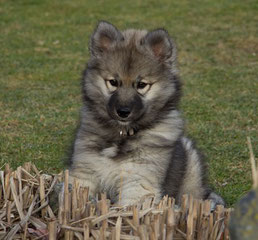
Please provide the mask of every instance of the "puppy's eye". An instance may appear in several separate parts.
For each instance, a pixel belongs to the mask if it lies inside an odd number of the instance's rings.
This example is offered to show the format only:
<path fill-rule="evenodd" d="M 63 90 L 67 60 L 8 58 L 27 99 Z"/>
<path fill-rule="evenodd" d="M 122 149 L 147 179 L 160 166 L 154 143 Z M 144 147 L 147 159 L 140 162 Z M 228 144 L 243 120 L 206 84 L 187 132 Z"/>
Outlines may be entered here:
<path fill-rule="evenodd" d="M 151 86 L 151 85 L 145 82 L 141 81 L 142 82 L 138 82 L 136 86 L 138 93 L 141 93 L 139 94 L 143 95 L 148 92 Z"/>
<path fill-rule="evenodd" d="M 118 81 L 114 79 L 110 79 L 112 80 L 108 80 L 113 87 L 117 87 L 118 85 Z"/>
<path fill-rule="evenodd" d="M 108 88 L 110 92 L 113 92 L 117 89 L 118 85 L 118 81 L 115 79 L 108 79 L 110 80 L 105 80 L 107 88 Z"/>
<path fill-rule="evenodd" d="M 137 89 L 144 89 L 148 84 L 144 82 L 138 82 L 137 87 Z"/>

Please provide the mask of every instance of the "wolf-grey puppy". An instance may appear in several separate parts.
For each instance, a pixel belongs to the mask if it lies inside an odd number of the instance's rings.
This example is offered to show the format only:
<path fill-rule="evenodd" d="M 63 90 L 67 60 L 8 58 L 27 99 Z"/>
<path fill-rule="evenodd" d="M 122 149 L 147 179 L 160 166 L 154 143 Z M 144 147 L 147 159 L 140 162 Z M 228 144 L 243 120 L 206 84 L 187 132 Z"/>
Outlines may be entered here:
<path fill-rule="evenodd" d="M 70 168 L 71 182 L 76 177 L 81 184 L 90 188 L 90 194 L 94 196 L 97 192 L 107 192 L 112 202 L 117 203 L 120 198 L 120 205 L 133 204 L 146 194 L 154 194 L 157 202 L 166 194 L 179 200 L 182 194 L 191 194 L 196 198 L 204 199 L 209 198 L 213 199 L 215 204 L 223 204 L 223 200 L 217 195 L 209 190 L 205 181 L 205 167 L 198 152 L 193 145 L 192 141 L 184 136 L 184 124 L 178 108 L 181 91 L 181 86 L 176 65 L 176 47 L 165 29 L 159 29 L 152 31 L 130 29 L 122 32 L 108 22 L 101 21 L 97 27 L 91 38 L 90 47 L 91 56 L 84 74 L 82 83 L 83 95 L 83 107 L 81 113 L 81 119 L 74 145 Z"/>

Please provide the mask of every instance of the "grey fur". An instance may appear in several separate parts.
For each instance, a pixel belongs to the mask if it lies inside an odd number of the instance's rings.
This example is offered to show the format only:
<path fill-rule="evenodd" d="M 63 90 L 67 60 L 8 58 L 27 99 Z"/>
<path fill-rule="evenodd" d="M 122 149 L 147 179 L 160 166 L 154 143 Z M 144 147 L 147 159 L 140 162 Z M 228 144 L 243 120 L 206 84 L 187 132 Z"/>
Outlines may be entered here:
<path fill-rule="evenodd" d="M 198 152 L 189 139 L 184 136 L 184 123 L 178 109 L 178 104 L 181 93 L 181 86 L 176 65 L 176 48 L 172 40 L 164 29 L 159 29 L 149 32 L 145 30 L 128 30 L 121 32 L 108 22 L 100 22 L 91 38 L 90 45 L 91 57 L 83 76 L 82 86 L 83 92 L 83 105 L 81 113 L 81 120 L 75 140 L 70 169 L 71 181 L 75 178 L 83 185 L 90 187 L 91 195 L 101 192 L 106 191 L 113 202 L 120 200 L 120 204 L 125 205 L 133 204 L 146 194 L 152 194 L 156 196 L 156 201 L 160 200 L 163 195 L 168 194 L 179 200 L 182 194 L 191 194 L 197 198 L 207 198 L 210 194 L 204 177 L 205 167 Z"/>

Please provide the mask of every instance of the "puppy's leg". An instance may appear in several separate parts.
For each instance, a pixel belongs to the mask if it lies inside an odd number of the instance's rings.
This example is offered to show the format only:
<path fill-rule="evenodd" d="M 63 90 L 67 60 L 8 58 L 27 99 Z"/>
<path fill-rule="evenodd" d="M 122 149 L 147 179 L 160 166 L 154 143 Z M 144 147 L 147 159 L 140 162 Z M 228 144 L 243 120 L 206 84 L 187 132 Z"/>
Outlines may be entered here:
<path fill-rule="evenodd" d="M 69 183 L 73 184 L 74 180 L 78 180 L 77 181 L 81 187 L 89 187 L 89 196 L 90 196 L 94 198 L 96 194 L 99 181 L 97 177 L 96 170 L 98 166 L 97 164 L 100 158 L 100 156 L 94 152 L 84 151 L 83 150 L 83 146 L 79 146 L 82 148 L 78 148 L 80 141 L 76 146 L 74 154 L 73 153 L 72 163 L 69 172 L 70 170 Z"/>
<path fill-rule="evenodd" d="M 84 179 L 80 179 L 78 178 L 73 176 L 69 176 L 69 184 L 68 186 L 69 192 L 72 191 L 72 188 L 75 178 L 79 184 L 79 186 L 84 187 L 89 187 L 89 197 L 91 201 L 96 202 L 95 196 L 96 196 L 97 183 L 94 177 L 90 175 L 86 175 L 88 176 L 83 178 Z M 59 206 L 63 204 L 62 202 L 64 198 L 64 182 L 62 182 L 55 185 L 52 192 L 50 193 L 49 198 L 49 204 L 51 207 L 53 211 L 57 211 L 59 207 Z M 61 199 L 59 199 L 59 195 L 61 192 Z M 61 202 L 58 201 L 60 200 Z"/>
<path fill-rule="evenodd" d="M 142 199 L 141 198 L 147 195 L 155 196 L 155 201 L 158 202 L 160 201 L 161 197 L 161 195 L 159 189 L 155 189 L 150 183 L 142 182 L 141 183 L 137 182 L 128 182 L 122 186 L 121 193 L 121 198 L 119 202 L 118 203 L 123 206 L 127 206 L 132 205 L 138 202 Z"/>
<path fill-rule="evenodd" d="M 86 173 L 88 174 L 75 174 L 77 173 L 72 171 L 70 176 L 69 177 L 69 184 L 73 184 L 75 180 L 79 183 L 79 186 L 84 187 L 88 187 L 89 189 L 89 197 L 94 199 L 97 191 L 97 181 L 96 177 L 92 174 Z"/>

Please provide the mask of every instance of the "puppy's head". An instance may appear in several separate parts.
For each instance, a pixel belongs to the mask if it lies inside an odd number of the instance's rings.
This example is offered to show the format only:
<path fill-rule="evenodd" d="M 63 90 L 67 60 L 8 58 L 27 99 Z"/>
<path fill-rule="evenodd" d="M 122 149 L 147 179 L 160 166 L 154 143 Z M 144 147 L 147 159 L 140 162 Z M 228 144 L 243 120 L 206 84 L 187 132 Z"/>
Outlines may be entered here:
<path fill-rule="evenodd" d="M 163 29 L 159 29 L 149 32 L 142 30 L 128 30 L 121 32 L 112 24 L 102 21 L 98 25 L 91 38 L 90 47 L 91 56 L 84 77 L 83 86 L 85 101 L 86 104 L 98 118 L 116 127 L 126 126 L 129 128 L 139 128 L 151 124 L 157 119 L 172 109 L 170 108 L 175 108 L 179 98 L 180 86 L 175 65 L 176 59 L 176 50 L 173 42 L 166 31 Z"/>

